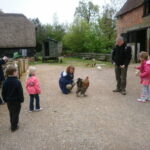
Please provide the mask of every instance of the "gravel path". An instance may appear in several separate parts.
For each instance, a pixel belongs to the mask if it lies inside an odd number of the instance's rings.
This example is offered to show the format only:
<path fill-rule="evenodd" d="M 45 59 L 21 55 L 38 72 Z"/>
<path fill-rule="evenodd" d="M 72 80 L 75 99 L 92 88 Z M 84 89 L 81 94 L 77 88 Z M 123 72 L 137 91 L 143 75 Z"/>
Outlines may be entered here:
<path fill-rule="evenodd" d="M 86 68 L 76 67 L 76 77 L 84 77 L 88 75 L 91 83 L 87 93 L 88 97 L 77 98 L 75 94 L 75 88 L 70 95 L 62 95 L 58 87 L 58 80 L 60 72 L 64 70 L 64 66 L 53 66 L 43 64 L 45 65 L 37 65 L 38 70 L 37 75 L 40 81 L 42 90 L 41 99 L 41 105 L 44 109 L 40 112 L 28 113 L 28 96 L 25 90 L 25 99 L 20 116 L 20 129 L 13 133 L 10 132 L 9 127 L 9 117 L 6 105 L 0 107 L 0 150 L 150 150 L 150 102 L 144 103 L 138 103 L 136 100 L 140 92 L 139 79 L 135 77 L 133 67 L 130 67 L 128 75 L 128 88 L 127 86 L 128 96 L 123 96 L 117 93 L 111 93 L 115 86 L 114 73 L 113 68 L 105 68 L 101 71 L 94 68 Z M 24 86 L 25 75 L 22 79 Z"/>

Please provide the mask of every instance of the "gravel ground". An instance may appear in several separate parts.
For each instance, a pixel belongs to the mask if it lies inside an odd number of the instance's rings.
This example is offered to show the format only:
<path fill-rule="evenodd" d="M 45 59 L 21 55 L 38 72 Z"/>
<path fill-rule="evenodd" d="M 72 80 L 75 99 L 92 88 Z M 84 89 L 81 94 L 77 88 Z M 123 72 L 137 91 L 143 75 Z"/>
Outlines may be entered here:
<path fill-rule="evenodd" d="M 123 96 L 118 93 L 113 93 L 112 90 L 115 86 L 114 73 L 113 68 L 105 68 L 101 71 L 94 68 L 87 68 L 77 67 L 76 69 L 75 78 L 89 76 L 91 84 L 87 92 L 88 97 L 76 97 L 74 88 L 72 93 L 68 95 L 63 95 L 60 91 L 58 85 L 58 80 L 60 72 L 64 70 L 64 66 L 37 65 L 37 75 L 40 81 L 42 90 L 41 99 L 41 105 L 44 109 L 40 112 L 29 113 L 28 110 L 29 99 L 25 90 L 25 101 L 22 106 L 20 117 L 20 129 L 12 134 L 10 131 L 9 117 L 6 105 L 0 106 L 0 150 L 149 150 L 150 148 L 150 102 L 144 103 L 138 103 L 136 100 L 140 92 L 139 79 L 135 77 L 133 66 L 129 68 L 128 77 L 127 96 Z M 25 76 L 21 78 L 24 86 Z"/>

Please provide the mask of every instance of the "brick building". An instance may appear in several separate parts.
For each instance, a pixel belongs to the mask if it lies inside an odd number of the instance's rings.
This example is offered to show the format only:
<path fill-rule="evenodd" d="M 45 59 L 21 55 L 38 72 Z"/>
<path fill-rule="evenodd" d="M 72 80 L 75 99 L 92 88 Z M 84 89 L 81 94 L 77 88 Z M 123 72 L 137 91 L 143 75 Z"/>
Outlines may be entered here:
<path fill-rule="evenodd" d="M 150 0 L 127 0 L 127 1 L 121 9 L 117 14 L 117 33 L 118 35 L 122 35 L 126 40 L 132 47 L 133 51 L 133 58 L 136 62 L 137 60 L 137 54 L 141 51 L 148 51 L 150 54 Z"/>

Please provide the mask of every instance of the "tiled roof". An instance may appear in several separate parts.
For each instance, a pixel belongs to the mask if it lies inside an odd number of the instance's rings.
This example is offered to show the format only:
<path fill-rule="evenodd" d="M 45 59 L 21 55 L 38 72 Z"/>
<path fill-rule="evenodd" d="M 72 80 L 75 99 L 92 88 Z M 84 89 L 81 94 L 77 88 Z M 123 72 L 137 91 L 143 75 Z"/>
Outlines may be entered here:
<path fill-rule="evenodd" d="M 117 17 L 127 13 L 127 12 L 131 11 L 136 8 L 140 6 L 144 3 L 144 0 L 127 0 L 127 1 L 120 10 L 117 14 L 116 17 L 117 15 Z"/>

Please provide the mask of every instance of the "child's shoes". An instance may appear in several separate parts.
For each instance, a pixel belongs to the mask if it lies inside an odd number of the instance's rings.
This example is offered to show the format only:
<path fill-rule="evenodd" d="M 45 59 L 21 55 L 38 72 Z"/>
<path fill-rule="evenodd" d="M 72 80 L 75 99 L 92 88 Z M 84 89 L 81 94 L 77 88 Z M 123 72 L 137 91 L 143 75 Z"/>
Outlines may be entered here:
<path fill-rule="evenodd" d="M 43 108 L 38 108 L 40 109 L 29 110 L 30 113 L 34 111 L 37 112 L 43 110 Z"/>
<path fill-rule="evenodd" d="M 43 108 L 38 108 L 40 109 L 35 109 L 36 112 L 43 110 Z"/>
<path fill-rule="evenodd" d="M 30 113 L 34 111 L 33 110 L 29 110 Z"/>
<path fill-rule="evenodd" d="M 138 98 L 137 101 L 140 102 L 145 103 L 147 101 L 141 98 Z"/>

